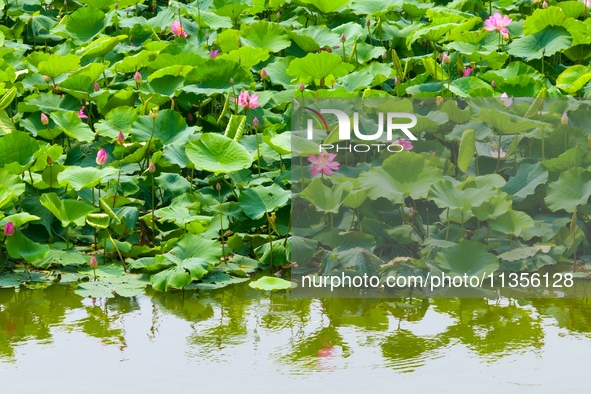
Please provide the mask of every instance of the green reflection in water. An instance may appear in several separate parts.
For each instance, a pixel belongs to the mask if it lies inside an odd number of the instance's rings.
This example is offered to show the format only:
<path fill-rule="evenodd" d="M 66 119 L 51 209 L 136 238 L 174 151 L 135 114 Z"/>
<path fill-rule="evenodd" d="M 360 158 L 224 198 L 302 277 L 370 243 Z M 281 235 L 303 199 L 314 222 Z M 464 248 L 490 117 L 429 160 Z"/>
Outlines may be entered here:
<path fill-rule="evenodd" d="M 140 333 L 153 340 L 171 334 L 158 331 L 164 322 L 185 327 L 186 356 L 215 361 L 224 357 L 228 349 L 253 349 L 278 365 L 287 366 L 301 372 L 347 368 L 347 362 L 356 352 L 377 354 L 382 362 L 373 366 L 404 372 L 415 372 L 430 361 L 450 355 L 454 347 L 462 347 L 487 362 L 501 359 L 506 356 L 531 352 L 538 354 L 548 339 L 545 328 L 552 327 L 565 330 L 561 335 L 588 337 L 591 332 L 591 307 L 586 300 L 570 299 L 503 300 L 497 303 L 485 300 L 463 299 L 408 300 L 340 299 L 293 299 L 286 293 L 263 294 L 242 285 L 204 293 L 186 292 L 161 293 L 149 291 L 146 297 L 90 300 L 75 295 L 71 286 L 56 285 L 43 290 L 0 289 L 0 361 L 16 363 L 15 348 L 28 343 L 52 344 L 54 330 L 85 334 L 106 346 L 115 346 L 122 352 L 128 345 L 131 335 L 138 335 L 137 327 L 127 332 L 126 317 L 140 315 L 149 317 L 150 324 Z"/>

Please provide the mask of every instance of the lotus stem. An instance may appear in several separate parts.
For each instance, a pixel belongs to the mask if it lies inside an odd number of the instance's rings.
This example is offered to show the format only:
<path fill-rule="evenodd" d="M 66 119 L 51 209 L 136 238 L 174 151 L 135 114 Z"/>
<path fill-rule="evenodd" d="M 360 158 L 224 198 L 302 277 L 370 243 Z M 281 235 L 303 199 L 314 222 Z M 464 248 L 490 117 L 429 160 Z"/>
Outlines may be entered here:
<path fill-rule="evenodd" d="M 221 187 L 219 183 L 215 186 L 218 192 L 219 203 L 220 225 L 220 244 L 221 242 L 223 260 L 225 261 L 226 259 L 225 248 L 224 239 L 223 218 L 222 200 L 221 193 Z"/>

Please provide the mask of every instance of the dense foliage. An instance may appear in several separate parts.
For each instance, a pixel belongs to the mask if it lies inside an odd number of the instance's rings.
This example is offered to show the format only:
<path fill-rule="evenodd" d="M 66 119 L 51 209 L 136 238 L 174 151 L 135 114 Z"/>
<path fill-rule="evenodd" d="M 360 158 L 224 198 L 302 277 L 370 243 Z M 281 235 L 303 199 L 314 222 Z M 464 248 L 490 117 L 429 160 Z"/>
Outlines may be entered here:
<path fill-rule="evenodd" d="M 589 96 L 591 75 L 588 8 L 582 2 L 483 2 L 464 0 L 450 2 L 311 0 L 153 2 L 103 0 L 57 1 L 22 0 L 4 3 L 0 36 L 2 58 L 0 70 L 0 201 L 4 276 L 0 277 L 0 286 L 45 286 L 54 281 L 80 282 L 76 291 L 87 296 L 137 295 L 149 284 L 159 290 L 196 286 L 205 290 L 249 279 L 249 274 L 261 268 L 281 273 L 289 263 L 291 157 L 290 124 L 293 97 L 409 96 L 418 97 L 526 97 Z M 504 232 L 512 245 L 535 220 L 545 234 L 531 234 L 528 240 L 550 242 L 561 255 L 541 259 L 547 262 L 572 258 L 577 248 L 586 247 L 586 203 L 590 193 L 585 119 L 562 121 L 556 109 L 545 120 L 543 103 L 532 112 L 515 104 L 512 115 L 563 127 L 548 132 L 545 149 L 536 150 L 542 134 L 540 127 L 522 130 L 508 149 L 520 166 L 496 166 L 497 179 L 488 188 L 507 212 L 498 211 L 496 231 Z M 440 159 L 432 164 L 465 185 L 482 181 L 464 179 L 476 152 L 459 160 L 457 141 L 442 133 L 425 136 Z M 580 192 L 569 206 L 552 205 L 552 192 L 559 193 L 568 184 Z M 267 276 L 252 286 L 265 289 L 286 287 L 285 281 Z M 569 218 L 531 217 L 518 207 L 540 214 L 566 210 Z M 504 131 L 491 130 L 473 135 L 475 147 Z M 452 227 L 453 240 L 463 249 L 465 233 Z M 411 239 L 412 254 L 423 246 L 422 228 L 417 229 L 420 239 Z M 417 199 L 446 200 L 427 191 L 416 194 Z M 427 153 L 418 145 L 412 160 L 425 160 Z M 453 214 L 440 227 L 459 221 Z M 520 188 L 522 177 L 530 182 L 525 189 Z M 415 216 L 403 224 L 418 224 Z M 530 257 L 546 251 L 539 247 Z M 561 144 L 565 134 L 574 136 Z"/>

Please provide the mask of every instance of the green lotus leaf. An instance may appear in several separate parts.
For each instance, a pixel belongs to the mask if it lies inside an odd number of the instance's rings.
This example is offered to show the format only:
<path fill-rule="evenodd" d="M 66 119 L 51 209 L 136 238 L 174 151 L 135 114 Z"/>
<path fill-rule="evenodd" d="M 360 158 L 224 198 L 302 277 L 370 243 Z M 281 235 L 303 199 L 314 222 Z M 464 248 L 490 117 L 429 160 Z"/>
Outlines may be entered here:
<path fill-rule="evenodd" d="M 85 188 L 91 188 L 99 184 L 103 178 L 116 173 L 117 169 L 111 167 L 107 167 L 100 169 L 93 167 L 86 167 L 70 166 L 58 174 L 58 181 L 63 185 L 67 184 L 75 190 L 79 191 Z"/>
<path fill-rule="evenodd" d="M 220 55 L 220 59 L 228 59 L 238 63 L 246 68 L 250 68 L 261 62 L 265 61 L 269 58 L 269 54 L 267 50 L 261 48 L 255 47 L 243 46 L 236 50 L 230 52 L 221 56 Z"/>
<path fill-rule="evenodd" d="M 74 291 L 78 295 L 83 297 L 104 298 L 112 298 L 116 295 L 123 297 L 133 297 L 145 294 L 145 287 L 150 283 L 140 275 L 128 274 L 120 277 L 103 277 L 96 281 L 92 281 L 79 283 Z"/>
<path fill-rule="evenodd" d="M 575 65 L 568 68 L 559 75 L 556 81 L 556 86 L 570 94 L 574 94 L 581 90 L 591 79 L 591 67 L 583 65 Z"/>
<path fill-rule="evenodd" d="M 84 265 L 88 263 L 89 259 L 86 255 L 79 253 L 75 251 L 64 251 L 60 250 L 50 249 L 47 253 L 43 259 L 34 261 L 36 262 L 31 263 L 38 268 L 47 269 L 52 266 L 58 265 L 59 266 L 77 266 Z"/>
<path fill-rule="evenodd" d="M 51 78 L 56 78 L 62 74 L 72 71 L 79 67 L 80 59 L 77 55 L 70 54 L 63 56 L 56 54 L 52 54 L 48 59 L 40 62 L 38 66 L 38 70 L 40 74 L 46 75 Z"/>
<path fill-rule="evenodd" d="M 246 215 L 250 218 L 256 220 L 262 218 L 267 213 L 272 212 L 286 205 L 291 195 L 290 190 L 285 190 L 275 183 L 270 186 L 257 186 L 253 188 L 244 190 L 240 195 L 238 202 Z"/>
<path fill-rule="evenodd" d="M 405 197 L 411 197 L 417 199 L 426 198 L 431 185 L 438 180 L 441 179 L 442 173 L 441 169 L 435 166 L 431 161 L 420 155 L 412 152 L 403 151 L 395 154 L 387 158 L 383 163 L 381 167 L 372 167 L 370 171 L 361 173 L 358 180 L 360 185 L 367 193 L 368 197 L 375 200 L 380 197 L 386 198 L 396 204 L 403 203 Z"/>
<path fill-rule="evenodd" d="M 532 35 L 542 31 L 550 26 L 562 27 L 570 33 L 573 39 L 572 46 L 584 43 L 588 43 L 589 41 L 586 24 L 571 17 L 567 17 L 561 8 L 555 6 L 551 6 L 546 9 L 536 9 L 533 14 L 526 18 L 523 24 L 523 33 L 526 35 Z"/>
<path fill-rule="evenodd" d="M 575 146 L 562 154 L 555 158 L 542 161 L 542 164 L 548 171 L 560 173 L 571 168 L 578 167 L 582 165 L 584 159 L 588 152 L 586 152 L 579 146 Z"/>
<path fill-rule="evenodd" d="M 473 96 L 473 90 L 480 89 L 489 90 L 492 97 L 493 90 L 490 85 L 486 83 L 479 78 L 471 76 L 459 78 L 453 81 L 450 86 L 450 91 L 457 95 L 461 97 L 468 97 Z M 456 102 L 450 100 L 445 103 L 451 103 Z"/>
<path fill-rule="evenodd" d="M 524 198 L 535 193 L 536 187 L 547 182 L 548 178 L 548 172 L 544 167 L 543 163 L 532 164 L 528 163 L 522 163 L 518 168 L 516 175 L 510 178 L 502 190 L 518 198 Z"/>
<path fill-rule="evenodd" d="M 351 1 L 349 0 L 302 0 L 302 3 L 309 4 L 314 6 L 323 13 L 329 13 L 337 11 L 341 9 Z"/>
<path fill-rule="evenodd" d="M 233 284 L 241 283 L 250 280 L 248 277 L 244 278 L 231 276 L 219 270 L 215 270 L 205 275 L 202 279 L 201 282 L 196 284 L 187 286 L 187 288 L 195 288 L 201 290 L 213 290 L 223 288 Z"/>
<path fill-rule="evenodd" d="M 469 188 L 462 190 L 456 188 L 450 180 L 444 179 L 433 184 L 429 184 L 430 188 L 428 197 L 433 200 L 438 207 L 443 208 L 449 208 L 462 212 L 466 212 L 475 207 L 478 207 L 486 201 L 498 193 L 491 185 L 486 185 L 481 188 Z"/>
<path fill-rule="evenodd" d="M 212 133 L 208 133 L 201 136 L 199 140 L 189 142 L 186 147 L 186 152 L 187 156 L 195 166 L 197 168 L 216 173 L 228 173 L 241 170 L 249 167 L 252 163 L 253 159 L 250 153 L 241 145 L 235 141 L 222 135 Z"/>
<path fill-rule="evenodd" d="M 0 227 L 3 227 L 7 223 L 11 221 L 16 228 L 20 227 L 25 224 L 32 221 L 38 220 L 41 218 L 31 214 L 27 212 L 21 212 L 15 214 L 9 215 L 0 220 Z M 1 207 L 1 201 L 0 204 Z"/>
<path fill-rule="evenodd" d="M 17 94 L 17 88 L 14 86 L 8 90 L 0 99 L 0 110 L 2 110 L 8 107 L 13 101 L 16 98 Z"/>
<path fill-rule="evenodd" d="M 121 107 L 117 107 L 111 110 L 106 114 L 105 119 L 101 119 L 97 124 L 96 122 L 94 126 L 97 133 L 102 136 L 108 137 L 114 140 L 117 138 L 120 131 L 127 135 L 134 123 L 138 118 L 138 113 L 131 107 L 123 106 Z"/>
<path fill-rule="evenodd" d="M 466 172 L 473 158 L 476 151 L 475 142 L 475 133 L 474 129 L 468 128 L 463 131 L 462 136 L 460 143 L 458 158 L 458 167 L 461 171 Z"/>
<path fill-rule="evenodd" d="M 289 281 L 280 278 L 268 276 L 264 276 L 255 281 L 249 283 L 249 287 L 258 290 L 267 291 L 271 291 L 288 290 L 292 288 L 292 283 Z"/>
<path fill-rule="evenodd" d="M 182 237 L 174 248 L 169 252 L 163 255 L 156 256 L 156 260 L 160 263 L 173 264 L 171 267 L 153 275 L 150 280 L 155 289 L 161 291 L 165 291 L 170 288 L 182 288 L 195 280 L 201 279 L 205 274 L 213 269 L 215 265 L 219 264 L 221 253 L 221 246 L 219 242 L 206 239 L 197 235 L 187 234 Z"/>
<path fill-rule="evenodd" d="M 490 109 L 482 108 L 479 117 L 475 120 L 484 122 L 495 128 L 499 132 L 503 134 L 513 135 L 514 134 L 519 134 L 523 132 L 534 128 L 538 126 L 538 122 L 530 120 L 503 112 L 501 112 L 496 109 Z"/>
<path fill-rule="evenodd" d="M 104 213 L 90 213 L 86 215 L 85 221 L 88 225 L 96 229 L 107 229 L 110 224 L 110 218 L 108 214 Z"/>
<path fill-rule="evenodd" d="M 38 141 L 30 137 L 27 133 L 19 132 L 12 132 L 0 138 L 0 168 L 4 168 L 15 174 L 21 174 L 34 163 L 36 153 L 40 146 Z"/>
<path fill-rule="evenodd" d="M 173 143 L 177 141 L 182 141 L 194 133 L 195 129 L 191 127 L 187 127 L 186 121 L 179 112 L 168 109 L 157 112 L 157 116 L 155 120 L 149 115 L 139 117 L 131 126 L 132 134 L 132 141 L 136 141 L 145 142 L 151 139 L 159 139 L 165 146 Z"/>
<path fill-rule="evenodd" d="M 56 193 L 50 192 L 52 193 L 44 193 L 40 198 L 41 205 L 50 211 L 56 218 L 62 222 L 62 226 L 65 227 L 72 223 L 76 224 L 78 226 L 83 226 L 85 223 L 85 219 L 87 214 L 98 211 L 98 208 L 87 201 L 83 200 L 65 199 L 60 199 Z"/>
<path fill-rule="evenodd" d="M 75 44 L 80 45 L 90 41 L 106 27 L 106 23 L 105 14 L 97 8 L 91 7 L 83 7 L 71 13 L 67 19 L 66 25 L 66 29 L 71 36 Z"/>
<path fill-rule="evenodd" d="M 52 112 L 51 118 L 59 129 L 69 136 L 77 140 L 84 142 L 88 142 L 93 140 L 95 136 L 93 132 L 88 125 L 81 120 L 76 112 Z"/>
<path fill-rule="evenodd" d="M 508 194 L 503 192 L 500 192 L 483 202 L 477 207 L 473 207 L 471 211 L 478 220 L 483 221 L 491 219 L 496 218 L 500 216 L 508 211 L 512 209 L 512 198 Z"/>
<path fill-rule="evenodd" d="M 331 213 L 338 213 L 340 207 L 349 193 L 347 189 L 348 183 L 342 183 L 331 188 L 325 185 L 320 178 L 316 178 L 306 186 L 306 188 L 299 193 L 299 196 L 304 198 L 313 204 L 316 210 L 320 212 Z"/>
<path fill-rule="evenodd" d="M 92 58 L 97 57 L 101 58 L 105 56 L 115 48 L 121 41 L 127 38 L 126 34 L 114 37 L 102 37 L 95 40 L 85 47 L 82 57 L 88 57 Z"/>
<path fill-rule="evenodd" d="M 473 241 L 465 240 L 455 246 L 443 249 L 437 253 L 435 259 L 438 267 L 446 272 L 459 276 L 467 275 L 481 277 L 492 273 L 499 269 L 499 260 L 495 255 L 488 252 L 483 244 Z"/>
<path fill-rule="evenodd" d="M 336 78 L 342 77 L 352 70 L 354 66 L 343 62 L 341 57 L 336 54 L 325 52 L 315 54 L 311 53 L 302 58 L 297 58 L 292 61 L 286 72 L 290 75 L 299 77 L 301 79 L 313 78 L 318 80 L 323 79 L 331 75 Z"/>
<path fill-rule="evenodd" d="M 290 46 L 291 42 L 282 27 L 276 24 L 265 21 L 259 21 L 246 26 L 241 33 L 241 42 L 245 45 L 259 49 L 267 50 L 273 52 L 277 52 Z"/>
<path fill-rule="evenodd" d="M 534 227 L 534 222 L 532 218 L 524 212 L 511 210 L 489 221 L 489 226 L 493 229 L 502 233 L 513 235 L 517 237 L 520 236 L 521 232 L 526 229 Z"/>
<path fill-rule="evenodd" d="M 220 93 L 235 90 L 239 91 L 250 87 L 253 82 L 252 74 L 236 62 L 226 59 L 211 59 L 195 69 L 186 76 L 187 81 L 195 83 L 184 87 L 183 90 L 187 92 L 207 94 Z M 234 84 L 231 83 L 230 79 L 234 79 Z"/>
<path fill-rule="evenodd" d="M 574 213 L 579 205 L 585 205 L 591 195 L 591 172 L 579 167 L 575 167 L 561 173 L 558 181 L 550 183 L 547 190 L 547 194 L 545 201 L 548 208 L 554 212 L 560 210 L 566 210 L 567 212 Z"/>
<path fill-rule="evenodd" d="M 273 148 L 275 151 L 281 155 L 287 155 L 291 153 L 292 137 L 292 132 L 284 132 L 282 133 L 271 136 L 263 135 L 263 141 Z"/>
<path fill-rule="evenodd" d="M 19 231 L 17 231 L 11 236 L 6 238 L 6 248 L 10 256 L 15 259 L 23 258 L 28 262 L 33 263 L 44 258 L 49 249 L 49 245 L 43 245 L 32 241 Z"/>
<path fill-rule="evenodd" d="M 519 38 L 512 42 L 508 47 L 508 53 L 513 56 L 520 57 L 527 61 L 534 59 L 539 59 L 551 56 L 570 47 L 572 43 L 572 36 L 564 27 L 548 27 L 537 33 Z"/>
<path fill-rule="evenodd" d="M 117 63 L 114 67 L 117 71 L 125 73 L 133 73 L 138 70 L 150 64 L 156 55 L 154 52 L 144 50 L 133 56 L 127 56 L 121 61 Z"/>

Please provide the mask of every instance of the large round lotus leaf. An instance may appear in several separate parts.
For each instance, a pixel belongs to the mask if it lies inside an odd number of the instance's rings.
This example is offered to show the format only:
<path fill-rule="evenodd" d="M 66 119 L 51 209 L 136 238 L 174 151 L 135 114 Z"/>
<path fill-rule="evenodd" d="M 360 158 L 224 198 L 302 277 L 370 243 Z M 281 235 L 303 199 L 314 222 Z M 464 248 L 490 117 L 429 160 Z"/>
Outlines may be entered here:
<path fill-rule="evenodd" d="M 292 288 L 292 282 L 279 278 L 275 277 L 265 276 L 253 282 L 250 282 L 249 285 L 251 288 L 259 290 L 268 291 L 286 290 Z"/>
<path fill-rule="evenodd" d="M 40 244 L 32 241 L 19 231 L 17 231 L 11 236 L 6 238 L 6 247 L 10 256 L 15 259 L 22 258 L 29 262 L 34 262 L 43 259 L 46 254 L 49 250 L 49 246 Z"/>
<path fill-rule="evenodd" d="M 479 207 L 484 202 L 488 200 L 497 194 L 497 192 L 491 185 L 487 185 L 480 188 L 468 188 L 464 190 L 461 190 L 455 187 L 450 180 L 444 179 L 432 185 L 428 194 L 429 198 L 433 200 L 438 207 L 456 209 L 462 212 L 466 212 L 475 207 Z"/>
<path fill-rule="evenodd" d="M 82 44 L 90 41 L 106 26 L 105 15 L 103 12 L 96 8 L 92 7 L 83 7 L 70 14 L 66 24 L 66 29 L 71 35 L 75 44 Z"/>
<path fill-rule="evenodd" d="M 368 197 L 375 200 L 380 197 L 384 197 L 395 203 L 402 203 L 405 198 L 410 196 L 414 199 L 426 198 L 430 187 L 433 183 L 441 179 L 442 173 L 441 169 L 435 166 L 431 161 L 420 155 L 410 152 L 404 151 L 395 154 L 386 159 L 383 163 L 381 167 L 373 167 L 367 172 L 360 174 L 359 179 L 360 186 L 367 191 Z"/>
<path fill-rule="evenodd" d="M 108 167 L 101 169 L 93 167 L 85 167 L 71 166 L 62 171 L 58 176 L 58 181 L 63 184 L 67 184 L 74 188 L 74 190 L 79 191 L 85 188 L 90 188 L 99 184 L 104 177 L 111 175 L 117 172 L 116 168 Z"/>
<path fill-rule="evenodd" d="M 482 277 L 482 275 L 492 273 L 499 269 L 499 262 L 497 257 L 493 254 L 488 252 L 483 244 L 474 241 L 464 240 L 458 245 L 448 248 L 443 249 L 437 253 L 435 258 L 438 267 L 446 272 L 461 276 L 465 274 L 469 276 L 475 276 Z"/>
<path fill-rule="evenodd" d="M 210 59 L 190 72 L 186 77 L 187 81 L 194 81 L 194 84 L 188 84 L 182 89 L 188 92 L 206 94 L 223 93 L 234 89 L 238 91 L 246 89 L 250 87 L 254 80 L 251 73 L 249 72 L 237 62 L 227 59 Z M 235 80 L 233 85 L 230 79 Z"/>
<path fill-rule="evenodd" d="M 547 206 L 551 211 L 565 210 L 571 213 L 576 212 L 577 206 L 586 204 L 591 194 L 591 172 L 577 166 L 562 173 L 557 181 L 552 183 L 548 186 L 547 193 L 545 200 Z"/>
<path fill-rule="evenodd" d="M 248 168 L 252 163 L 252 156 L 244 147 L 237 142 L 222 135 L 212 133 L 208 133 L 201 136 L 199 140 L 189 142 L 186 148 L 186 152 L 187 156 L 196 167 L 196 168 L 216 173 L 227 173 Z"/>
<path fill-rule="evenodd" d="M 299 195 L 312 203 L 316 210 L 322 212 L 338 213 L 340 207 L 349 194 L 349 192 L 345 189 L 346 183 L 339 184 L 334 187 L 328 187 L 323 183 L 321 178 L 315 178 Z"/>
<path fill-rule="evenodd" d="M 543 31 L 517 39 L 509 45 L 508 53 L 514 56 L 523 58 L 527 61 L 533 59 L 540 59 L 545 56 L 553 56 L 556 52 L 561 51 L 570 47 L 572 42 L 572 36 L 564 27 L 546 27 Z"/>
<path fill-rule="evenodd" d="M 62 56 L 58 54 L 52 54 L 48 59 L 40 62 L 38 66 L 38 70 L 41 74 L 49 76 L 51 78 L 55 78 L 59 76 L 64 73 L 71 71 L 75 69 L 79 66 L 80 60 L 78 56 L 71 54 L 66 55 Z"/>
<path fill-rule="evenodd" d="M 302 3 L 309 4 L 314 6 L 323 13 L 329 13 L 334 12 L 344 7 L 351 0 L 302 0 Z"/>
<path fill-rule="evenodd" d="M 249 69 L 255 65 L 269 58 L 269 54 L 267 50 L 257 47 L 244 46 L 227 54 L 220 56 L 221 59 L 228 59 L 236 62 L 240 64 L 244 67 Z"/>
<path fill-rule="evenodd" d="M 351 64 L 343 62 L 341 57 L 335 54 L 326 52 L 315 53 L 311 53 L 302 58 L 293 59 L 287 71 L 287 74 L 298 77 L 301 79 L 307 79 L 311 78 L 316 79 L 323 79 L 331 75 L 336 78 L 344 76 L 354 68 Z"/>
<path fill-rule="evenodd" d="M 55 122 L 56 126 L 66 134 L 71 137 L 79 141 L 88 142 L 93 140 L 95 136 L 90 127 L 79 118 L 76 112 L 53 112 L 51 115 L 51 119 Z"/>
<path fill-rule="evenodd" d="M 78 285 L 74 292 L 80 296 L 84 297 L 105 298 L 113 298 L 116 294 L 123 297 L 132 297 L 144 294 L 148 281 L 139 275 L 128 274 L 120 277 L 101 278 L 96 281 L 83 282 Z"/>
<path fill-rule="evenodd" d="M 591 67 L 583 65 L 575 65 L 568 68 L 559 75 L 556 81 L 556 86 L 561 89 L 570 94 L 574 94 L 582 89 L 591 79 Z"/>
<path fill-rule="evenodd" d="M 240 205 L 246 215 L 252 219 L 259 219 L 263 217 L 266 212 L 272 212 L 281 207 L 287 204 L 291 194 L 290 190 L 285 190 L 275 183 L 270 186 L 257 186 L 253 188 L 244 190 L 240 195 L 239 200 Z"/>
<path fill-rule="evenodd" d="M 523 212 L 511 210 L 496 218 L 489 221 L 490 228 L 505 234 L 510 234 L 516 236 L 520 236 L 521 232 L 526 229 L 534 227 L 534 221 L 529 215 Z"/>
<path fill-rule="evenodd" d="M 186 122 L 180 113 L 169 109 L 158 111 L 155 121 L 150 115 L 142 116 L 131 126 L 132 130 L 132 140 L 144 142 L 149 140 L 150 138 L 159 139 L 165 146 L 190 135 L 194 133 L 194 128 L 188 128 Z"/>
<path fill-rule="evenodd" d="M 26 133 L 20 132 L 12 132 L 0 138 L 0 167 L 5 167 L 10 164 L 15 164 L 9 170 L 14 173 L 18 174 L 25 170 L 35 160 L 35 154 L 39 148 L 39 142 Z"/>
<path fill-rule="evenodd" d="M 543 163 L 538 163 L 534 164 L 528 163 L 522 163 L 518 168 L 516 175 L 510 178 L 502 190 L 516 197 L 524 198 L 535 193 L 536 187 L 547 182 L 549 173 L 544 167 Z"/>
<path fill-rule="evenodd" d="M 254 48 L 268 50 L 273 52 L 277 52 L 290 46 L 291 42 L 288 37 L 283 28 L 277 24 L 266 22 L 268 21 L 260 21 L 248 25 L 241 34 L 242 38 L 241 40 L 243 44 Z"/>
<path fill-rule="evenodd" d="M 62 226 L 65 227 L 72 223 L 74 223 L 79 226 L 83 226 L 85 223 L 85 218 L 87 214 L 98 211 L 98 208 L 89 202 L 84 200 L 66 199 L 60 199 L 56 193 L 50 192 L 52 193 L 45 193 L 40 197 L 39 201 L 41 205 L 51 212 L 56 218 L 62 222 Z"/>

